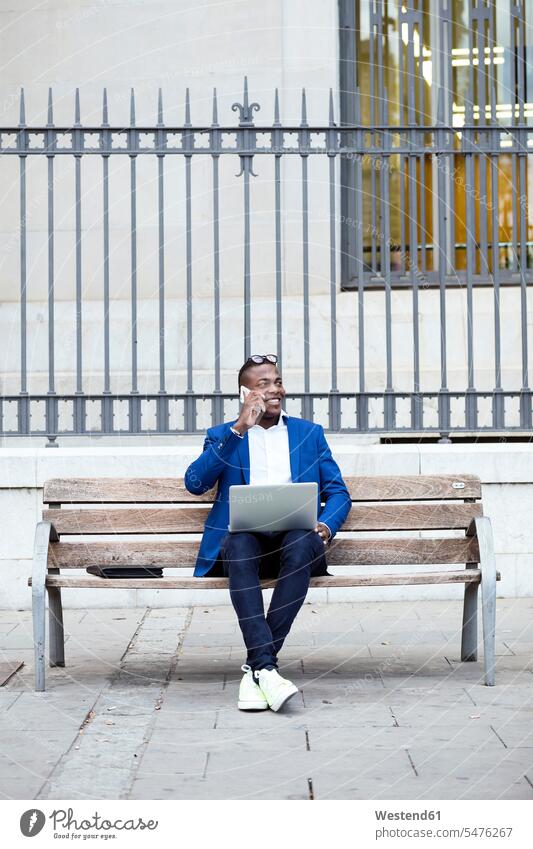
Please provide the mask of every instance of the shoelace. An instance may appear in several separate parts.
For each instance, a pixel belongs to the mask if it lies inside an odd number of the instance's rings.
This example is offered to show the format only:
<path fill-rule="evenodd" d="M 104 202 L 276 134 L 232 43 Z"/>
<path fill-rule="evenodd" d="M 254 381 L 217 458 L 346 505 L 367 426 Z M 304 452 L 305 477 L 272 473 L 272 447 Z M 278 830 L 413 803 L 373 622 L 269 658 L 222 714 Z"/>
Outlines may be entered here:
<path fill-rule="evenodd" d="M 249 665 L 245 664 L 244 663 L 241 667 L 241 671 L 246 672 L 244 673 L 251 672 L 251 668 Z"/>

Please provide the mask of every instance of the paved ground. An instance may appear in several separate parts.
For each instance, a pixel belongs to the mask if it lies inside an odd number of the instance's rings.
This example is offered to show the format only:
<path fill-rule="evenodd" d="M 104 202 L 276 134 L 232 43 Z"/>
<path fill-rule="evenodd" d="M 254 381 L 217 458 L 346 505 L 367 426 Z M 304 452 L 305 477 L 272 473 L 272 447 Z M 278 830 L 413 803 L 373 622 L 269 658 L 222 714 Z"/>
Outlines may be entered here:
<path fill-rule="evenodd" d="M 47 693 L 34 694 L 31 619 L 27 612 L 0 612 L 0 659 L 24 658 L 26 665 L 0 692 L 0 798 L 67 799 L 85 798 L 194 799 L 238 798 L 249 799 L 387 799 L 533 798 L 533 598 L 498 600 L 496 687 L 488 688 L 482 683 L 482 663 L 459 663 L 461 607 L 457 601 L 304 605 L 284 651 L 284 673 L 302 689 L 282 713 L 242 714 L 235 705 L 242 658 L 241 637 L 231 607 L 66 611 L 67 668 L 47 671 Z"/>

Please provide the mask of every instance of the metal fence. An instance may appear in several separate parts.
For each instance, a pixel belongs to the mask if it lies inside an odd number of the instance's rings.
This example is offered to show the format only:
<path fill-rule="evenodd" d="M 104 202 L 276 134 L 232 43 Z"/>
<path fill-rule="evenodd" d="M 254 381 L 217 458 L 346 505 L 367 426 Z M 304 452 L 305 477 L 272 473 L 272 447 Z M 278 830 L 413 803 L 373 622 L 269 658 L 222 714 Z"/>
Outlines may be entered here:
<path fill-rule="evenodd" d="M 492 0 L 415 0 L 399 3 L 389 0 L 339 0 L 341 111 L 342 126 L 353 126 L 341 144 L 349 153 L 341 158 L 341 209 L 346 225 L 341 234 L 342 286 L 358 291 L 360 338 L 364 335 L 364 292 L 374 286 L 384 290 L 386 319 L 386 382 L 383 425 L 386 432 L 397 429 L 391 336 L 392 314 L 391 293 L 394 288 L 406 288 L 412 293 L 413 379 L 411 428 L 419 433 L 427 429 L 424 422 L 425 393 L 421 393 L 419 295 L 422 289 L 439 288 L 440 359 L 439 430 L 449 433 L 451 420 L 450 400 L 458 397 L 448 389 L 448 338 L 447 293 L 456 286 L 466 290 L 467 386 L 464 396 L 464 417 L 456 429 L 474 433 L 485 431 L 528 431 L 532 428 L 531 394 L 529 385 L 528 288 L 533 281 L 533 218 L 531 214 L 531 156 L 533 140 L 531 89 L 531 21 L 526 23 L 527 0 L 506 3 Z M 476 390 L 474 286 L 489 289 L 493 295 L 493 391 L 489 396 Z M 520 313 L 512 317 L 520 326 L 521 392 L 507 393 L 503 384 L 501 292 L 505 286 L 520 286 Z M 365 396 L 365 362 L 359 362 L 359 396 Z M 478 404 L 489 397 L 489 412 L 481 423 Z M 511 425 L 510 406 L 518 404 L 519 419 Z M 503 226 L 504 207 L 511 222 Z M 391 233 L 394 215 L 397 234 Z"/>
<path fill-rule="evenodd" d="M 233 105 L 239 124 L 219 123 L 217 96 L 213 96 L 211 124 L 192 124 L 188 92 L 185 107 L 185 122 L 179 127 L 164 124 L 161 92 L 156 125 L 136 126 L 133 92 L 130 126 L 111 126 L 104 91 L 102 123 L 82 127 L 78 92 L 72 126 L 55 126 L 51 92 L 46 126 L 27 126 L 22 93 L 18 126 L 0 128 L 0 157 L 17 157 L 19 164 L 20 212 L 20 393 L 3 396 L 0 402 L 1 433 L 5 436 L 42 435 L 54 446 L 59 436 L 91 434 L 199 433 L 198 404 L 209 405 L 210 423 L 217 424 L 238 410 L 236 393 L 221 391 L 220 197 L 219 168 L 221 157 L 230 157 L 239 165 L 234 178 L 242 182 L 242 223 L 243 357 L 253 353 L 251 316 L 253 240 L 251 234 L 253 179 L 265 157 L 273 161 L 275 249 L 276 349 L 283 369 L 282 161 L 291 158 L 299 163 L 299 189 L 301 204 L 301 314 L 303 391 L 287 395 L 297 414 L 312 420 L 319 405 L 323 424 L 332 432 L 434 434 L 446 437 L 452 432 L 525 432 L 532 428 L 532 398 L 528 382 L 527 285 L 530 280 L 526 259 L 524 211 L 519 221 L 516 257 L 517 283 L 521 290 L 522 387 L 509 391 L 501 384 L 499 290 L 502 282 L 497 257 L 486 270 L 486 284 L 493 287 L 495 383 L 491 390 L 477 390 L 474 383 L 473 300 L 475 238 L 467 225 L 466 295 L 468 344 L 468 385 L 460 390 L 448 389 L 446 311 L 449 271 L 442 262 L 434 269 L 440 294 L 440 385 L 423 392 L 420 383 L 420 345 L 418 333 L 418 288 L 434 283 L 414 259 L 408 264 L 406 284 L 412 292 L 413 341 L 412 389 L 394 389 L 391 339 L 393 278 L 389 259 L 393 250 L 388 229 L 391 172 L 387 164 L 392 155 L 402 157 L 415 192 L 417 162 L 426 157 L 437 165 L 438 228 L 445 242 L 446 211 L 443 182 L 448 172 L 438 164 L 460 151 L 465 160 L 467 186 L 474 186 L 474 159 L 480 156 L 493 175 L 492 226 L 497 227 L 497 181 L 494 177 L 502 149 L 516 159 L 519 178 L 525 182 L 525 160 L 533 131 L 521 119 L 507 126 L 474 124 L 468 114 L 458 142 L 457 130 L 439 118 L 434 127 L 388 126 L 386 110 L 371 132 L 357 121 L 339 124 L 334 113 L 334 97 L 330 94 L 328 119 L 320 124 L 308 123 L 306 97 L 303 91 L 299 123 L 282 124 L 277 91 L 274 98 L 274 121 L 269 125 L 255 125 L 254 116 L 260 105 L 249 100 L 246 80 L 242 101 Z M 47 161 L 48 351 L 48 391 L 40 393 L 29 392 L 27 318 L 27 261 L 28 159 L 43 156 Z M 137 166 L 140 156 L 157 158 L 158 216 L 158 384 L 149 392 L 140 392 L 138 377 L 138 289 Z M 167 390 L 164 197 L 166 160 L 174 155 L 184 159 L 186 306 L 186 389 L 179 394 Z M 113 392 L 113 366 L 110 355 L 110 218 L 109 165 L 111 157 L 129 157 L 131 346 L 131 389 L 127 392 Z M 83 239 L 82 160 L 87 157 L 101 158 L 103 305 L 103 391 L 86 393 L 84 384 L 82 245 Z M 75 392 L 56 392 L 55 277 L 56 251 L 54 168 L 59 157 L 68 157 L 73 166 L 75 193 Z M 201 156 L 211 162 L 213 351 L 213 392 L 195 392 L 193 235 L 192 198 L 192 161 Z M 325 163 L 329 253 L 329 351 L 320 354 L 329 364 L 329 391 L 314 391 L 312 384 L 310 318 L 309 161 L 317 156 Z M 375 163 L 381 210 L 373 238 L 383 263 L 377 275 L 364 268 L 360 238 L 346 249 L 358 268 L 354 296 L 340 292 L 344 280 L 338 280 L 339 232 L 345 233 L 346 215 L 338 213 L 350 190 L 356 220 L 362 220 L 362 164 L 365 157 Z M 365 358 L 365 306 L 369 291 L 378 287 L 383 291 L 386 387 L 368 386 Z M 338 336 L 343 333 L 343 315 L 338 314 L 339 295 L 349 297 L 357 330 L 357 346 L 353 351 L 353 376 L 349 390 L 338 388 Z M 482 399 L 491 406 L 490 419 L 479 422 L 478 411 Z M 477 214 L 475 197 L 466 191 L 468 220 Z M 116 412 L 127 406 L 127 426 L 116 427 Z M 88 426 L 88 410 L 98 409 L 99 427 Z M 155 426 L 146 426 L 145 409 L 155 409 Z M 16 409 L 16 424 L 7 428 L 7 410 Z M 341 161 L 347 163 L 342 191 L 338 174 Z M 519 419 L 512 422 L 505 414 L 517 404 Z M 356 90 L 353 101 L 357 119 L 359 94 Z M 408 415 L 399 420 L 398 410 L 401 405 Z M 435 413 L 430 424 L 427 410 Z"/>

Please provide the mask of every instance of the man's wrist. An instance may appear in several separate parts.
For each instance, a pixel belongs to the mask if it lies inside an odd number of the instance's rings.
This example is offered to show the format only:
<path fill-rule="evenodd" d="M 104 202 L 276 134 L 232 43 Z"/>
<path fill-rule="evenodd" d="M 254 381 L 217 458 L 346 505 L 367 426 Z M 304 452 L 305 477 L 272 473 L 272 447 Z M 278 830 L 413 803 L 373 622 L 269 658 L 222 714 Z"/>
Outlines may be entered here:
<path fill-rule="evenodd" d="M 238 438 L 243 438 L 245 430 L 244 428 L 237 426 L 239 425 L 233 425 L 235 426 L 230 426 L 230 430 L 240 437 Z"/>
<path fill-rule="evenodd" d="M 321 524 L 325 526 L 329 534 L 327 541 L 329 542 L 332 538 L 332 533 L 331 529 L 325 522 L 321 522 Z"/>

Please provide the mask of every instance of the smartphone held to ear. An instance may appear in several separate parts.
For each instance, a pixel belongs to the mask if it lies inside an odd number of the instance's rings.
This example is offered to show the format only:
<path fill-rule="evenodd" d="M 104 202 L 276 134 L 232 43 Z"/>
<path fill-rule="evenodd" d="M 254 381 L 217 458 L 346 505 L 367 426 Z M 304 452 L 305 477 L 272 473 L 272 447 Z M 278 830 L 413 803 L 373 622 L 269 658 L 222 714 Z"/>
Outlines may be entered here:
<path fill-rule="evenodd" d="M 243 385 L 241 385 L 240 390 L 240 394 L 239 398 L 241 403 L 244 404 L 246 397 L 251 393 L 249 389 Z M 258 423 L 262 416 L 264 411 L 260 410 L 258 414 L 256 419 L 256 423 Z"/>

